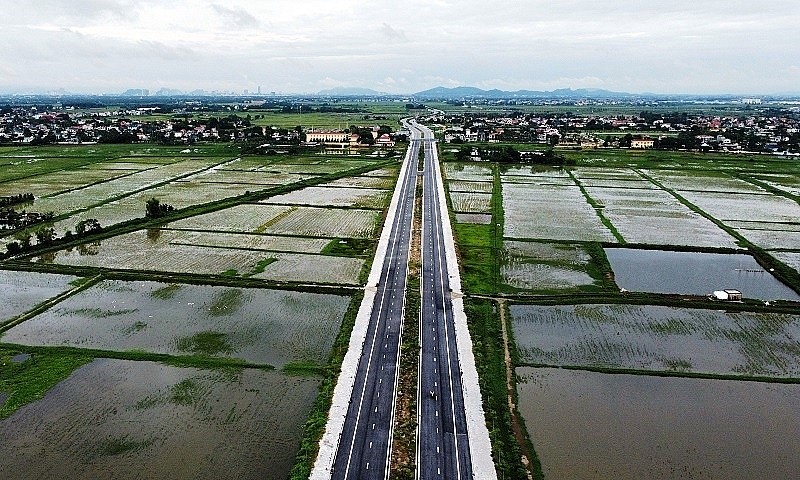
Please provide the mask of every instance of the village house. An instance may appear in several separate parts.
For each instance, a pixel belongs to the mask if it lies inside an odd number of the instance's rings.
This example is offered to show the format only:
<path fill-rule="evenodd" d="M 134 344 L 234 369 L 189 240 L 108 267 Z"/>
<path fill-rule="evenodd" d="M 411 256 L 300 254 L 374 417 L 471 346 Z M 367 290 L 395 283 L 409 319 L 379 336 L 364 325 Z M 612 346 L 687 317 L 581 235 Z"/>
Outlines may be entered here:
<path fill-rule="evenodd" d="M 631 149 L 646 149 L 653 148 L 655 140 L 650 138 L 644 137 L 639 138 L 633 138 L 631 141 Z"/>

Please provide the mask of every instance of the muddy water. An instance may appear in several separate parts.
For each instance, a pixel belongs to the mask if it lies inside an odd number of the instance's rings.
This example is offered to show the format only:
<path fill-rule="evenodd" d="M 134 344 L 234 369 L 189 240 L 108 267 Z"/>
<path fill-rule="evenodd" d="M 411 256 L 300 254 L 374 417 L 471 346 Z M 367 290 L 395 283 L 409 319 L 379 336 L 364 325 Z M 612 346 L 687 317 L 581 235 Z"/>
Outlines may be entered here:
<path fill-rule="evenodd" d="M 39 303 L 57 295 L 70 288 L 69 282 L 76 280 L 78 277 L 67 275 L 49 274 L 34 272 L 0 271 L 0 321 L 16 316 L 30 309 Z"/>
<path fill-rule="evenodd" d="M 671 479 L 676 478 L 731 479 L 795 478 L 800 465 L 800 444 L 795 440 L 800 427 L 800 386 L 744 382 L 606 374 L 523 367 L 516 370 L 522 381 L 518 386 L 519 406 L 547 479 Z"/>
<path fill-rule="evenodd" d="M 615 280 L 620 287 L 631 291 L 706 295 L 715 290 L 730 288 L 741 290 L 745 297 L 766 300 L 779 299 L 800 301 L 800 296 L 763 269 L 752 256 L 741 254 L 722 254 L 691 252 L 680 252 L 618 248 L 608 248 L 605 250 L 615 275 Z"/>
<path fill-rule="evenodd" d="M 43 399 L 22 408 L 0 423 L 0 479 L 29 479 L 60 478 L 79 479 L 120 478 L 221 479 L 286 479 L 292 465 L 308 412 L 317 394 L 319 379 L 287 376 L 273 371 L 247 370 L 237 372 L 211 371 L 171 367 L 149 362 L 98 359 L 82 368 L 48 392 Z"/>
<path fill-rule="evenodd" d="M 197 354 L 213 356 L 230 356 L 255 363 L 267 363 L 279 368 L 289 362 L 311 361 L 321 364 L 325 363 L 349 301 L 347 297 L 323 294 L 256 289 L 238 289 L 225 287 L 167 284 L 155 282 L 129 282 L 108 280 L 100 283 L 62 302 L 51 309 L 7 331 L 2 337 L 3 342 L 31 345 L 64 345 L 112 350 L 142 350 L 150 352 L 173 354 Z M 206 332 L 219 336 L 218 344 L 204 347 L 196 338 Z"/>

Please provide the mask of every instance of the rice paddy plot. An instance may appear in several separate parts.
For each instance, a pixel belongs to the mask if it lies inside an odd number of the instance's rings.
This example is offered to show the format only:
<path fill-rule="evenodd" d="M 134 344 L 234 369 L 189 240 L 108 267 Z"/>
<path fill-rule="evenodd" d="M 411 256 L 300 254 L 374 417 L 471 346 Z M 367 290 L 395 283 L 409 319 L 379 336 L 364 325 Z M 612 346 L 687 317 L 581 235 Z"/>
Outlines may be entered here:
<path fill-rule="evenodd" d="M 594 279 L 585 271 L 591 258 L 586 251 L 577 245 L 548 244 L 535 242 L 504 241 L 504 254 L 501 259 L 500 272 L 503 283 L 515 288 L 529 290 L 551 290 L 570 289 L 585 285 L 594 285 Z"/>
<path fill-rule="evenodd" d="M 344 209 L 309 207 L 297 207 L 284 216 L 281 216 L 263 227 L 263 233 L 324 237 L 331 238 L 372 238 L 375 234 L 380 216 L 380 211 L 359 209 Z"/>
<path fill-rule="evenodd" d="M 716 219 L 724 221 L 729 220 L 775 222 L 800 222 L 800 204 L 787 198 L 775 195 L 728 194 L 728 193 L 687 191 L 679 193 L 686 199 Z"/>
<path fill-rule="evenodd" d="M 512 177 L 517 176 L 539 178 L 547 180 L 562 179 L 570 180 L 568 173 L 563 169 L 535 165 L 531 166 L 516 165 L 510 166 L 504 165 L 500 167 L 501 176 L 508 177 Z"/>
<path fill-rule="evenodd" d="M 604 206 L 603 214 L 628 242 L 661 245 L 688 245 L 708 247 L 737 247 L 736 240 L 714 223 L 680 203 L 675 197 L 662 190 L 622 189 L 616 188 L 586 187 L 586 191 L 592 199 Z"/>
<path fill-rule="evenodd" d="M 493 182 L 481 182 L 459 181 L 450 181 L 448 184 L 448 190 L 451 192 L 483 193 L 491 194 L 493 190 Z"/>
<path fill-rule="evenodd" d="M 604 226 L 593 208 L 588 203 L 578 187 L 526 184 L 503 184 L 504 236 L 512 238 L 532 238 L 587 241 L 615 241 L 613 234 Z"/>
<path fill-rule="evenodd" d="M 256 172 L 218 169 L 211 172 L 198 174 L 187 179 L 195 182 L 216 184 L 221 183 L 226 184 L 243 184 L 261 186 L 280 185 L 299 182 L 312 176 L 304 175 L 269 172 Z M 251 188 L 251 190 L 260 190 L 257 188 Z"/>
<path fill-rule="evenodd" d="M 265 188 L 249 184 L 205 183 L 197 181 L 176 181 L 165 185 L 143 191 L 134 195 L 134 198 L 138 198 L 144 204 L 151 198 L 157 198 L 162 202 L 178 208 L 185 208 L 190 206 L 199 205 L 237 196 L 243 195 L 247 192 L 256 191 Z"/>
<path fill-rule="evenodd" d="M 330 187 L 349 187 L 373 189 L 381 189 L 390 190 L 394 189 L 396 181 L 396 177 L 389 177 L 369 176 L 363 175 L 361 176 L 349 177 L 341 178 L 325 184 L 321 186 Z"/>
<path fill-rule="evenodd" d="M 743 180 L 722 173 L 707 171 L 685 171 L 663 170 L 645 170 L 643 171 L 671 189 L 682 191 L 719 192 L 728 193 L 767 194 L 765 190 L 758 186 Z"/>
<path fill-rule="evenodd" d="M 26 178 L 0 183 L 0 196 L 9 196 L 24 193 L 32 193 L 36 199 L 68 190 L 76 189 L 87 186 L 93 183 L 107 181 L 126 175 L 130 172 L 111 170 L 78 168 L 74 170 L 68 170 L 42 175 L 31 176 Z"/>
<path fill-rule="evenodd" d="M 752 256 L 745 254 L 727 254 L 696 252 L 683 252 L 618 248 L 606 248 L 605 252 L 614 272 L 615 280 L 619 286 L 631 291 L 699 295 L 707 295 L 714 291 L 729 288 L 741 290 L 744 297 L 765 300 L 778 299 L 800 301 L 800 296 L 763 269 Z"/>
<path fill-rule="evenodd" d="M 138 231 L 71 248 L 61 250 L 34 258 L 35 262 L 80 266 L 128 270 L 137 270 L 218 275 L 224 272 L 243 274 L 252 271 L 260 261 L 270 257 L 270 253 L 238 249 L 205 247 L 185 245 L 166 244 L 161 230 L 151 229 Z"/>
<path fill-rule="evenodd" d="M 570 186 L 568 187 L 576 186 L 575 182 L 570 177 L 548 177 L 538 176 L 534 177 L 530 176 L 501 175 L 501 180 L 503 184 L 532 184 L 542 186 Z"/>
<path fill-rule="evenodd" d="M 74 372 L 71 376 L 46 393 L 43 398 L 22 408 L 0 423 L 0 477 L 20 480 L 50 478 L 92 479 L 101 478 L 244 479 L 281 480 L 288 478 L 301 438 L 303 425 L 318 393 L 320 379 L 313 377 L 288 376 L 277 372 L 249 369 L 236 371 L 180 368 L 155 363 L 105 359 L 98 359 Z"/>
<path fill-rule="evenodd" d="M 134 171 L 139 171 L 157 167 L 159 163 L 134 162 L 126 161 L 111 161 L 107 162 L 97 163 L 84 168 L 91 169 L 111 170 Z"/>
<path fill-rule="evenodd" d="M 251 233 L 263 229 L 273 221 L 291 211 L 293 207 L 278 205 L 250 204 L 244 204 L 201 215 L 186 218 L 166 224 L 168 228 L 200 230 L 206 230 Z"/>
<path fill-rule="evenodd" d="M 770 252 L 770 256 L 771 255 L 782 262 L 800 272 L 800 252 Z"/>
<path fill-rule="evenodd" d="M 588 372 L 523 367 L 516 369 L 519 410 L 531 435 L 545 478 L 594 479 L 644 479 L 694 478 L 717 479 L 744 478 L 792 478 L 796 471 L 800 448 L 794 439 L 800 426 L 800 385 L 627 375 L 612 375 Z"/>
<path fill-rule="evenodd" d="M 320 253 L 330 242 L 330 239 L 320 238 L 277 236 L 239 233 L 217 232 L 181 231 L 174 230 L 162 232 L 169 238 L 168 243 L 175 245 L 191 245 L 224 248 L 237 248 L 278 252 Z"/>
<path fill-rule="evenodd" d="M 2 338 L 5 342 L 29 345 L 64 346 L 120 351 L 134 350 L 175 355 L 221 356 L 241 359 L 253 364 L 267 364 L 280 368 L 289 362 L 305 362 L 325 364 L 349 301 L 347 297 L 301 292 L 142 282 L 103 281 L 7 331 Z"/>
<path fill-rule="evenodd" d="M 78 279 L 74 276 L 33 272 L 24 272 L 0 270 L 0 322 L 21 314 L 29 310 L 38 304 L 55 296 L 71 288 L 70 283 Z"/>
<path fill-rule="evenodd" d="M 530 262 L 513 257 L 506 260 L 500 267 L 500 273 L 503 283 L 515 288 L 535 291 L 542 290 L 553 290 L 570 289 L 585 285 L 591 285 L 595 282 L 587 273 L 559 266 L 542 263 Z"/>
<path fill-rule="evenodd" d="M 447 180 L 478 181 L 489 182 L 493 181 L 493 176 L 492 169 L 489 167 L 480 165 L 459 163 L 448 162 L 444 164 L 444 175 Z"/>
<path fill-rule="evenodd" d="M 583 168 L 579 167 L 571 169 L 572 173 L 584 183 L 594 180 L 603 181 L 614 181 L 641 182 L 650 183 L 632 169 L 626 168 L 609 168 L 597 167 Z"/>
<path fill-rule="evenodd" d="M 606 188 L 629 189 L 654 190 L 659 188 L 651 182 L 640 177 L 639 179 L 626 179 L 604 178 L 591 178 L 580 178 L 581 184 L 586 187 L 601 187 Z"/>
<path fill-rule="evenodd" d="M 50 197 L 40 199 L 35 205 L 37 211 L 53 211 L 58 215 L 97 205 L 114 198 L 130 194 L 138 190 L 144 189 L 182 175 L 186 175 L 194 171 L 212 166 L 217 159 L 207 159 L 203 160 L 187 160 L 154 168 L 93 185 L 77 190 L 71 191 Z"/>
<path fill-rule="evenodd" d="M 565 305 L 553 306 L 515 305 L 510 307 L 517 349 L 522 363 L 561 366 L 601 367 L 659 371 L 676 371 L 715 374 L 737 374 L 792 378 L 800 376 L 800 361 L 794 353 L 800 348 L 800 316 L 774 313 L 729 313 L 724 311 L 692 309 L 657 306 L 611 305 Z"/>
<path fill-rule="evenodd" d="M 800 175 L 784 174 L 760 174 L 754 177 L 777 189 L 796 196 L 800 196 Z"/>
<path fill-rule="evenodd" d="M 504 248 L 508 255 L 516 257 L 524 257 L 536 260 L 548 260 L 581 267 L 586 266 L 592 258 L 581 245 L 575 244 L 555 244 L 539 242 L 532 242 L 512 241 L 506 240 L 503 244 Z"/>
<path fill-rule="evenodd" d="M 492 214 L 474 213 L 456 213 L 456 223 L 468 223 L 488 225 L 492 223 Z"/>
<path fill-rule="evenodd" d="M 772 230 L 771 229 L 740 229 L 737 231 L 749 241 L 758 246 L 765 249 L 800 248 L 800 231 L 792 231 L 781 229 Z"/>
<path fill-rule="evenodd" d="M 381 189 L 311 186 L 285 194 L 274 196 L 259 203 L 278 204 L 323 206 L 340 207 L 357 207 L 383 209 L 388 205 L 391 195 L 391 191 Z"/>
<path fill-rule="evenodd" d="M 452 208 L 456 212 L 479 213 L 491 213 L 491 204 L 492 194 L 450 191 L 450 197 Z"/>
<path fill-rule="evenodd" d="M 389 177 L 396 178 L 399 174 L 399 166 L 397 167 L 385 167 L 373 170 L 367 172 L 362 174 L 362 176 L 375 177 Z"/>
<path fill-rule="evenodd" d="M 253 277 L 269 280 L 305 283 L 336 284 L 357 285 L 359 281 L 359 275 L 363 267 L 365 260 L 360 258 L 342 257 L 275 252 L 268 255 L 276 260 L 265 267 L 263 272 L 254 274 Z"/>
<path fill-rule="evenodd" d="M 274 170 L 282 173 L 286 173 L 320 175 L 335 173 L 343 170 L 347 170 L 366 167 L 374 162 L 367 160 L 339 159 L 325 159 L 317 164 L 279 164 L 268 167 L 270 170 Z"/>

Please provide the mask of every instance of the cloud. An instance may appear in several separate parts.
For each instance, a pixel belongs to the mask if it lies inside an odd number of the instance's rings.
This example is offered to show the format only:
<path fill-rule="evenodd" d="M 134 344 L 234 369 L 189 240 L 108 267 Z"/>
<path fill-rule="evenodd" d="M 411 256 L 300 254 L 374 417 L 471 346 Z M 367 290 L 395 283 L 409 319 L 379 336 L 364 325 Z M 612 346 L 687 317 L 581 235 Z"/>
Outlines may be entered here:
<path fill-rule="evenodd" d="M 217 15 L 228 23 L 236 27 L 245 28 L 257 28 L 260 24 L 259 20 L 242 8 L 230 8 L 217 4 L 212 4 L 211 7 Z"/>
<path fill-rule="evenodd" d="M 381 31 L 384 36 L 388 39 L 393 41 L 398 40 L 405 41 L 407 36 L 401 31 L 397 30 L 387 23 L 383 22 L 381 27 Z"/>

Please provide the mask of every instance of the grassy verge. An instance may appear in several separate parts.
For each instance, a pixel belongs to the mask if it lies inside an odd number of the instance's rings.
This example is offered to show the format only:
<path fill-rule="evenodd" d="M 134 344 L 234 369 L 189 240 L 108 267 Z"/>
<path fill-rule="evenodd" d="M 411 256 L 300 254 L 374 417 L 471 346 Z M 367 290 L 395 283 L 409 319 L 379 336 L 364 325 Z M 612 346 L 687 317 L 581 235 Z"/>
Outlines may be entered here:
<path fill-rule="evenodd" d="M 498 478 L 515 479 L 527 479 L 527 471 L 522 461 L 522 451 L 513 433 L 512 420 L 507 400 L 505 355 L 499 314 L 493 301 L 486 299 L 477 299 L 473 298 L 464 302 L 470 333 L 474 341 L 473 347 L 479 379 L 484 411 L 492 445 L 492 453 Z"/>
<path fill-rule="evenodd" d="M 0 419 L 7 417 L 23 406 L 31 402 L 42 398 L 48 390 L 67 377 L 77 368 L 93 360 L 93 356 L 87 352 L 79 351 L 73 351 L 67 354 L 61 352 L 53 354 L 46 351 L 35 351 L 28 347 L 4 345 L 0 345 L 0 391 L 9 395 L 6 401 L 0 408 Z M 19 354 L 27 354 L 31 357 L 22 362 L 15 362 L 10 359 Z"/>
<path fill-rule="evenodd" d="M 324 432 L 332 400 L 333 392 L 341 369 L 341 365 L 347 350 L 358 310 L 363 298 L 363 292 L 358 292 L 352 296 L 351 301 L 343 319 L 340 331 L 333 345 L 329 358 L 328 367 L 324 369 L 324 375 L 319 393 L 310 412 L 309 417 L 303 428 L 303 437 L 290 474 L 290 480 L 307 480 L 309 476 L 318 452 L 320 440 Z"/>

